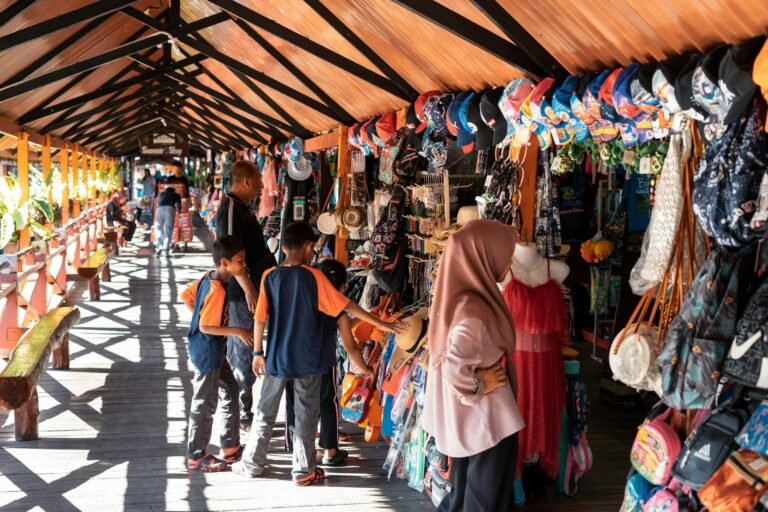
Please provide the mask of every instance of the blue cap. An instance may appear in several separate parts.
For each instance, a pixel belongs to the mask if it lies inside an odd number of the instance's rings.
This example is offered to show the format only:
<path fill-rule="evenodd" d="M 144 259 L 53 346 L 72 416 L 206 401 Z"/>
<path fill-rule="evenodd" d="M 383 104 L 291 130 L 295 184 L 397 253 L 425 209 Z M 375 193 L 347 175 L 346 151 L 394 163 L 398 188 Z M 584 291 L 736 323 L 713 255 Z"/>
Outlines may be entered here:
<path fill-rule="evenodd" d="M 457 144 L 466 152 L 471 151 L 470 145 L 474 143 L 477 127 L 471 126 L 467 119 L 467 110 L 469 103 L 475 95 L 475 93 L 471 91 L 466 93 L 466 95 L 458 108 L 459 121 L 458 126 Z"/>

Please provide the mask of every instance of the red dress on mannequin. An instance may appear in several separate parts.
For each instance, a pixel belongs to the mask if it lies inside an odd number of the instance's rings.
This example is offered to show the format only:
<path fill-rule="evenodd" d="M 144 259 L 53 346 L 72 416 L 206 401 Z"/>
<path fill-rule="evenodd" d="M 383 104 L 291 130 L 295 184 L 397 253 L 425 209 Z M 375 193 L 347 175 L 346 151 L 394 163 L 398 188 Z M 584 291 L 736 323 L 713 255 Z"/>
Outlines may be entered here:
<path fill-rule="evenodd" d="M 547 258 L 549 281 L 538 286 L 529 286 L 513 277 L 503 290 L 503 295 L 514 321 L 516 337 L 515 351 L 511 360 L 516 371 L 518 383 L 517 403 L 526 425 L 518 434 L 518 457 L 516 474 L 518 479 L 522 478 L 523 464 L 537 462 L 550 478 L 556 478 L 558 473 L 560 435 L 562 416 L 565 405 L 566 386 L 561 346 L 568 341 L 568 328 L 564 301 L 559 283 L 551 278 Z"/>

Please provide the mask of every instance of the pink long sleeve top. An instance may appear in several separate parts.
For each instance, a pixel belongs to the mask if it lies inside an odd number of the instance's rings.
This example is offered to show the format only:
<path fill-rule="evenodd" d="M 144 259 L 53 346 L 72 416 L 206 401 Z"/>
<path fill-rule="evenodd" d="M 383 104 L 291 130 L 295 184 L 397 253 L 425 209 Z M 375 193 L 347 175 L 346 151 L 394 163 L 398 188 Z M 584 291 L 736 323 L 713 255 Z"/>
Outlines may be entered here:
<path fill-rule="evenodd" d="M 466 457 L 480 453 L 496 445 L 504 439 L 525 427 L 510 384 L 484 395 L 482 385 L 476 375 L 476 370 L 491 367 L 505 355 L 488 339 L 488 333 L 482 321 L 475 318 L 467 318 L 454 325 L 449 332 L 449 342 L 445 360 L 436 368 L 431 369 L 428 376 L 422 424 L 424 429 L 435 437 L 437 449 L 442 453 L 452 457 Z"/>

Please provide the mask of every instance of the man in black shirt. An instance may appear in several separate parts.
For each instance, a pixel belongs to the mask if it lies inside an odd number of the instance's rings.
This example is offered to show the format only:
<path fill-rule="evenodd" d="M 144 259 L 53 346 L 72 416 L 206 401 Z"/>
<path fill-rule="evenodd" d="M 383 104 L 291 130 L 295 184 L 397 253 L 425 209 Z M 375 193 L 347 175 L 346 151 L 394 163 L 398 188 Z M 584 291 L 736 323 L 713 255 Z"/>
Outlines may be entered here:
<path fill-rule="evenodd" d="M 167 186 L 162 193 L 158 196 L 157 205 L 157 214 L 155 232 L 157 240 L 156 249 L 157 255 L 164 251 L 167 258 L 170 255 L 172 243 L 172 238 L 177 212 L 181 210 L 181 196 L 175 190 L 174 186 Z"/>
<path fill-rule="evenodd" d="M 216 238 L 228 235 L 238 238 L 244 244 L 248 274 L 229 281 L 228 288 L 230 326 L 253 329 L 254 321 L 253 314 L 258 296 L 258 290 L 263 272 L 276 265 L 275 259 L 264 241 L 262 229 L 250 204 L 259 197 L 263 188 L 259 169 L 253 162 L 242 160 L 234 163 L 231 169 L 231 191 L 222 198 L 216 217 Z M 240 403 L 241 425 L 245 430 L 249 430 L 253 417 L 251 410 L 253 404 L 252 387 L 256 379 L 251 368 L 253 358 L 252 347 L 245 345 L 239 337 L 228 337 L 227 357 L 233 370 L 240 389 Z"/>
<path fill-rule="evenodd" d="M 136 225 L 135 221 L 126 219 L 123 209 L 123 206 L 126 202 L 126 196 L 116 193 L 107 205 L 106 210 L 106 219 L 107 225 L 111 227 L 116 226 L 124 226 L 125 230 L 123 234 L 123 239 L 128 242 L 131 241 L 136 229 Z"/>
<path fill-rule="evenodd" d="M 186 187 L 183 190 L 179 191 L 185 197 L 187 196 L 189 187 L 189 181 L 187 177 L 183 174 L 183 168 L 181 162 L 175 159 L 172 164 L 172 174 L 166 178 L 165 183 L 168 184 L 182 184 Z"/>

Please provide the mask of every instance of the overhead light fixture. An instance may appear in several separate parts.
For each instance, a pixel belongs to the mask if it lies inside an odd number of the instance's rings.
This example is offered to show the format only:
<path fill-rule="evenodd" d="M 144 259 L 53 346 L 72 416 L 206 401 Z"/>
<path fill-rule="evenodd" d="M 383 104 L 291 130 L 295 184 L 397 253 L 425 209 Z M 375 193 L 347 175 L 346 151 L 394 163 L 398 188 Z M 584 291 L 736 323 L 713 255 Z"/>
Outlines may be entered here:
<path fill-rule="evenodd" d="M 164 127 L 167 127 L 167 124 L 164 118 L 160 118 L 161 121 Z"/>

